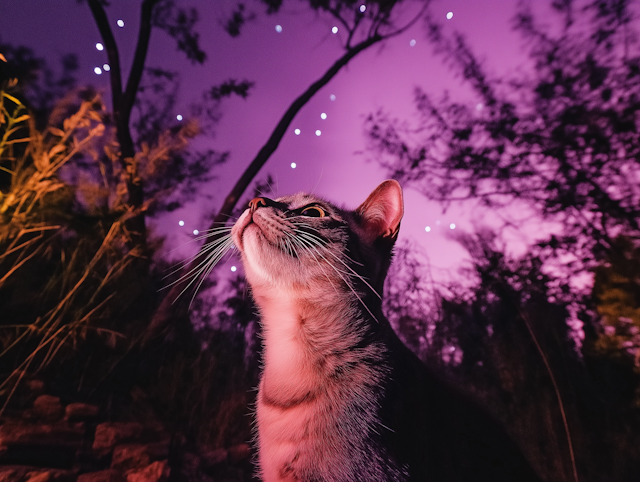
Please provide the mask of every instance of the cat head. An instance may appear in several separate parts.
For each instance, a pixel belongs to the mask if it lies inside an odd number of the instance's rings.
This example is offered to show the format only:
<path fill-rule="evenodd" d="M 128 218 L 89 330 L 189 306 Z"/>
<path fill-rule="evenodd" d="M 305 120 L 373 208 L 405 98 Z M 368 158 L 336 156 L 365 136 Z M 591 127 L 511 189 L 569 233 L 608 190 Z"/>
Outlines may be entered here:
<path fill-rule="evenodd" d="M 301 193 L 272 200 L 265 197 L 254 198 L 232 229 L 232 239 L 241 253 L 247 278 L 254 291 L 274 289 L 294 291 L 298 293 L 347 290 L 367 296 L 376 295 L 380 299 L 385 276 L 390 263 L 392 247 L 396 239 L 403 214 L 402 189 L 397 181 L 389 180 L 380 184 L 357 209 L 352 211 L 343 209 L 314 195 Z"/>

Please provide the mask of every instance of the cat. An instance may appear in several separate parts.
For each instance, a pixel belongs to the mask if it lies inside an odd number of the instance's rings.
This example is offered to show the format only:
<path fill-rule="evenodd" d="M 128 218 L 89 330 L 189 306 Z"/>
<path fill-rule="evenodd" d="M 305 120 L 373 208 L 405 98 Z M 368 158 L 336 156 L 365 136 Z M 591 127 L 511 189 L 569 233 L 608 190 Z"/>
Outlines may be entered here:
<path fill-rule="evenodd" d="M 539 480 L 521 452 L 489 415 L 426 369 L 423 363 L 402 343 L 382 313 L 381 294 L 404 211 L 402 189 L 396 180 L 382 182 L 356 210 L 348 211 L 313 195 L 302 193 L 273 200 L 265 197 L 254 198 L 231 230 L 231 238 L 241 255 L 245 273 L 260 315 L 263 332 L 263 366 L 256 403 L 258 470 L 263 481 L 343 482 L 362 481 L 461 481 L 522 482 Z"/>

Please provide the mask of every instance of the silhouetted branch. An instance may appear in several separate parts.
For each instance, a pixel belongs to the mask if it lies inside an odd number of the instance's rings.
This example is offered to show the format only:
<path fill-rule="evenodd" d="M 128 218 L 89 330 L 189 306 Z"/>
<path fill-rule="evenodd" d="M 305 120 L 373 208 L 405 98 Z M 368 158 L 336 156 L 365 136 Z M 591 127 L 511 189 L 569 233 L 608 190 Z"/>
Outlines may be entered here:
<path fill-rule="evenodd" d="M 361 52 L 381 41 L 399 35 L 408 29 L 422 16 L 430 2 L 428 0 L 417 15 L 407 24 L 384 35 L 378 32 L 382 24 L 387 24 L 390 10 L 383 12 L 383 19 L 379 21 L 373 20 L 375 26 L 374 33 L 351 48 L 347 47 L 345 53 L 315 82 L 308 87 L 299 97 L 295 99 L 280 119 L 269 138 L 243 173 L 225 199 L 222 206 L 212 222 L 209 232 L 215 228 L 225 224 L 229 219 L 239 199 L 260 170 L 278 146 L 291 122 L 303 106 L 323 87 L 352 59 Z M 158 333 L 171 317 L 174 311 L 172 305 L 181 293 L 184 286 L 180 283 L 176 283 L 166 294 L 160 306 L 155 313 L 143 343 L 147 342 Z M 183 273 L 188 273 L 202 261 L 202 256 L 206 256 L 206 252 L 201 249 L 200 253 L 183 269 Z M 203 248 L 216 237 L 212 233 L 205 241 Z M 190 293 L 184 293 L 186 299 Z"/>
<path fill-rule="evenodd" d="M 140 24 L 137 43 L 132 66 L 120 108 L 122 119 L 122 124 L 127 126 L 128 131 L 130 116 L 136 97 L 141 78 L 144 71 L 151 33 L 151 21 L 153 9 L 159 0 L 144 0 L 141 7 L 141 13 Z"/>

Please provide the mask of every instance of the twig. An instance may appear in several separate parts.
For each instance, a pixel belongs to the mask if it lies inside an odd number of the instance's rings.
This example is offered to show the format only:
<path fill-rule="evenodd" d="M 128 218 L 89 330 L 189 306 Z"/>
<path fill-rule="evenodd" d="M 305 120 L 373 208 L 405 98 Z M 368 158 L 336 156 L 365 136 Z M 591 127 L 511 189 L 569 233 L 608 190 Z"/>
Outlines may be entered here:
<path fill-rule="evenodd" d="M 565 430 L 570 456 L 574 478 L 575 482 L 579 482 L 579 480 L 571 436 L 565 411 L 561 395 L 550 365 L 539 343 L 527 318 L 520 308 L 518 306 L 518 311 L 527 328 L 532 339 L 543 361 L 554 388 Z"/>

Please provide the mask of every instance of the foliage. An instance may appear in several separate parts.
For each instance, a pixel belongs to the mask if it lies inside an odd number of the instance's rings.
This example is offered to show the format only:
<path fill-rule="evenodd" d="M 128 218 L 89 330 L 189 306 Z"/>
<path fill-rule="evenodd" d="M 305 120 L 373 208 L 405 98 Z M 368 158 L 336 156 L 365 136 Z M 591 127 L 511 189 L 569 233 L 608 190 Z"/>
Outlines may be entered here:
<path fill-rule="evenodd" d="M 47 63 L 44 59 L 39 57 L 29 48 L 22 46 L 14 46 L 0 40 L 0 52 L 10 61 L 0 62 L 0 85 L 12 79 L 16 79 L 13 94 L 25 103 L 36 123 L 36 127 L 40 129 L 44 128 L 55 105 L 70 91 L 76 87 L 76 80 L 75 75 L 78 69 L 78 60 L 76 54 L 67 54 L 61 57 L 61 72 L 57 73 Z"/>
<path fill-rule="evenodd" d="M 197 9 L 193 8 L 187 9 L 177 7 L 175 0 L 164 0 L 157 3 L 157 7 L 153 10 L 152 25 L 164 31 L 176 41 L 178 50 L 184 52 L 188 59 L 194 63 L 202 64 L 206 59 L 206 53 L 199 47 L 199 34 L 193 29 L 198 20 L 199 15 Z"/>
<path fill-rule="evenodd" d="M 530 252 L 518 258 L 507 255 L 496 234 L 488 230 L 473 235 L 463 234 L 456 238 L 469 252 L 472 262 L 463 272 L 466 282 L 475 281 L 474 287 L 439 286 L 429 281 L 428 269 L 414 250 L 400 245 L 399 258 L 403 265 L 394 267 L 385 289 L 387 314 L 400 334 L 434 371 L 481 401 L 506 428 L 514 440 L 523 450 L 543 480 L 575 481 L 634 480 L 640 475 L 640 467 L 637 463 L 640 428 L 633 390 L 640 380 L 637 373 L 611 364 L 591 348 L 579 353 L 579 325 L 595 326 L 598 316 L 589 300 L 567 302 L 555 296 L 558 280 L 542 271 L 543 262 Z M 598 338 L 587 333 L 586 345 L 590 347 Z"/>
<path fill-rule="evenodd" d="M 405 344 L 420 356 L 425 356 L 427 351 L 431 349 L 433 332 L 442 314 L 440 307 L 442 299 L 431 277 L 428 267 L 428 263 L 417 244 L 402 240 L 394 249 L 394 259 L 389 270 L 384 289 L 383 304 L 383 310 L 393 327 L 400 336 Z"/>
<path fill-rule="evenodd" d="M 640 248 L 637 241 L 628 237 L 620 236 L 613 241 L 615 247 L 595 270 L 595 280 L 593 290 L 594 301 L 597 310 L 602 319 L 602 332 L 593 347 L 598 353 L 616 358 L 624 363 L 631 363 L 637 372 L 640 373 Z M 640 407 L 640 384 L 638 390 L 638 403 Z"/>
<path fill-rule="evenodd" d="M 420 126 L 414 127 L 392 120 L 382 111 L 368 118 L 368 131 L 372 146 L 381 153 L 381 162 L 393 176 L 416 188 L 427 197 L 445 202 L 474 199 L 491 208 L 503 208 L 522 201 L 544 219 L 563 225 L 563 233 L 544 244 L 553 255 L 568 254 L 575 260 L 576 269 L 593 268 L 602 252 L 611 249 L 613 238 L 622 230 L 637 233 L 640 228 L 640 168 L 638 164 L 638 113 L 640 109 L 640 56 L 632 28 L 633 6 L 629 1 L 590 2 L 585 14 L 590 17 L 588 27 L 574 20 L 574 2 L 554 2 L 564 19 L 563 27 L 557 37 L 549 34 L 536 24 L 531 13 L 523 6 L 515 19 L 515 27 L 527 43 L 532 67 L 525 76 L 505 79 L 490 78 L 461 34 L 446 37 L 441 27 L 432 21 L 428 21 L 428 35 L 437 50 L 470 84 L 477 99 L 473 106 L 453 101 L 446 96 L 437 101 L 420 89 L 415 90 L 415 105 L 421 117 Z"/>
<path fill-rule="evenodd" d="M 134 288 L 139 275 L 130 265 L 141 253 L 128 245 L 129 235 L 124 222 L 136 212 L 123 199 L 123 176 L 115 154 L 117 145 L 103 120 L 104 108 L 98 96 L 80 102 L 76 112 L 56 126 L 50 125 L 40 132 L 25 107 L 14 95 L 2 90 L 0 134 L 0 163 L 4 178 L 0 195 L 0 298 L 3 302 L 2 337 L 3 373 L 10 366 L 19 371 L 43 369 L 59 352 L 68 354 L 91 332 L 106 337 L 106 342 L 113 346 L 125 325 L 114 320 L 138 301 L 145 289 L 144 285 Z M 144 179 L 152 179 L 172 153 L 185 147 L 187 139 L 192 134 L 187 125 L 178 131 L 161 136 L 158 145 L 145 147 L 134 159 Z M 117 286 L 129 286 L 128 290 L 117 290 Z"/>
<path fill-rule="evenodd" d="M 507 426 L 514 438 L 522 445 L 543 478 L 550 480 L 635 480 L 640 474 L 638 463 L 638 346 L 640 199 L 639 128 L 640 100 L 640 55 L 635 27 L 637 5 L 627 0 L 599 0 L 579 3 L 570 0 L 551 2 L 558 18 L 556 35 L 540 27 L 523 1 L 513 23 L 527 45 L 530 68 L 524 74 L 492 79 L 461 34 L 446 35 L 440 25 L 428 18 L 425 29 L 437 52 L 469 85 L 476 99 L 470 104 L 455 101 L 445 93 L 439 100 L 417 87 L 414 101 L 420 119 L 415 126 L 382 111 L 369 115 L 366 126 L 371 146 L 390 175 L 442 204 L 468 200 L 493 210 L 527 207 L 533 215 L 557 228 L 520 258 L 507 255 L 498 235 L 487 230 L 456 237 L 471 255 L 472 265 L 461 274 L 477 282 L 472 289 L 449 285 L 430 296 L 439 301 L 422 320 L 412 315 L 400 329 L 429 364 L 481 398 Z M 429 275 L 421 266 L 408 264 L 413 284 L 401 277 L 394 292 L 418 308 L 397 306 L 400 313 L 424 310 L 424 294 L 415 299 L 405 291 L 429 292 L 418 283 Z M 593 290 L 572 289 L 567 279 L 578 273 L 594 275 Z M 415 346 L 416 336 L 426 340 L 427 346 Z"/>

